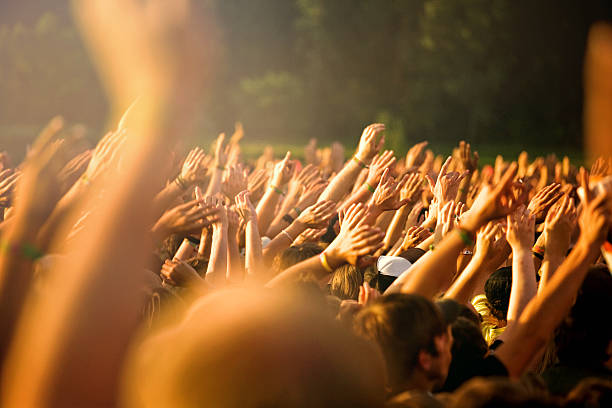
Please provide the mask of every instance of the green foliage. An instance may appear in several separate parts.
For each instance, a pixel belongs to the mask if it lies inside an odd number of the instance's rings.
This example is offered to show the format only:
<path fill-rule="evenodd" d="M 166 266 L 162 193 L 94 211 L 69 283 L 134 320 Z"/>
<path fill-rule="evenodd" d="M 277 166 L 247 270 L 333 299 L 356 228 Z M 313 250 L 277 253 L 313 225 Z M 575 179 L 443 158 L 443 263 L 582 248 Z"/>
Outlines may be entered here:
<path fill-rule="evenodd" d="M 515 145 L 577 147 L 581 141 L 582 60 L 590 15 L 582 3 L 569 0 L 542 0 L 538 2 L 517 2 L 509 0 L 213 0 L 193 4 L 211 6 L 220 28 L 220 59 L 214 62 L 217 70 L 200 118 L 202 137 L 210 140 L 218 131 L 231 131 L 235 119 L 243 122 L 249 139 L 279 143 L 300 143 L 317 136 L 323 145 L 334 139 L 353 143 L 365 125 L 380 119 L 388 124 L 387 144 L 402 153 L 415 141 L 426 140 L 448 146 L 463 138 L 476 145 L 511 142 Z M 42 15 L 31 24 L 0 25 L 0 125 L 41 124 L 56 113 L 100 128 L 108 112 L 99 83 L 75 28 L 65 13 Z"/>

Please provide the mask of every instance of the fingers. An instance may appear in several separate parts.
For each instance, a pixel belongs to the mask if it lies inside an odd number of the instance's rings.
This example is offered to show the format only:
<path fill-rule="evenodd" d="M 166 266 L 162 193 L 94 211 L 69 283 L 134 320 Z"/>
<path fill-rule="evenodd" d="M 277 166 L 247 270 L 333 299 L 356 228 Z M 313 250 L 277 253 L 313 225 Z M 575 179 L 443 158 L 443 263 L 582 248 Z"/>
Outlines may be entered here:
<path fill-rule="evenodd" d="M 444 163 L 441 168 L 438 177 L 439 178 L 447 174 L 448 172 L 449 167 L 452 161 L 452 156 L 449 156 Z"/>

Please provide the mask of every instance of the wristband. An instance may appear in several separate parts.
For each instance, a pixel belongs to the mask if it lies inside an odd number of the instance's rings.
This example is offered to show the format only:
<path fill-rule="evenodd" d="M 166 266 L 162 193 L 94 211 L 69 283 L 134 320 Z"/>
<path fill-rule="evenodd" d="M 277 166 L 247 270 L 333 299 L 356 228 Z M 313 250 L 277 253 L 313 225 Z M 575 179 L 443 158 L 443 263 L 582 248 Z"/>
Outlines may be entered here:
<path fill-rule="evenodd" d="M 301 215 L 302 211 L 302 210 L 297 207 L 293 207 L 293 210 L 299 215 L 297 216 Z"/>
<path fill-rule="evenodd" d="M 283 233 L 288 239 L 289 237 L 290 243 L 293 243 L 294 239 L 291 236 L 286 230 L 282 230 L 281 233 Z"/>
<path fill-rule="evenodd" d="M 44 256 L 44 253 L 37 248 L 33 244 L 25 243 L 22 246 L 10 244 L 7 240 L 0 240 L 0 252 L 5 253 L 11 252 L 20 255 L 25 258 L 34 261 Z"/>
<path fill-rule="evenodd" d="M 284 195 L 283 191 L 279 188 L 273 185 L 268 186 L 275 192 L 280 195 Z"/>
<path fill-rule="evenodd" d="M 286 221 L 290 224 L 292 224 L 294 222 L 294 218 L 289 215 L 290 214 L 287 214 L 282 217 L 282 220 Z"/>
<path fill-rule="evenodd" d="M 456 229 L 461 239 L 466 246 L 470 246 L 474 245 L 474 237 L 472 233 L 463 228 L 459 227 L 456 228 Z"/>
<path fill-rule="evenodd" d="M 367 165 L 360 159 L 356 156 L 352 156 L 354 157 L 352 159 L 360 165 L 361 167 L 366 169 L 370 167 Z"/>
<path fill-rule="evenodd" d="M 225 171 L 226 169 L 224 166 L 218 165 L 217 168 L 218 169 L 222 171 Z"/>
<path fill-rule="evenodd" d="M 435 246 L 434 244 L 430 244 L 429 246 L 429 250 L 432 251 L 434 251 L 435 247 Z"/>
<path fill-rule="evenodd" d="M 329 264 L 326 256 L 324 252 L 322 252 L 319 256 L 320 261 L 324 269 L 330 273 L 331 273 L 334 271 Z"/>
<path fill-rule="evenodd" d="M 176 184 L 178 185 L 181 190 L 185 190 L 187 188 L 187 184 L 180 174 L 175 180 Z"/>
<path fill-rule="evenodd" d="M 372 193 L 376 192 L 375 191 L 374 187 L 372 187 L 369 183 L 365 182 L 367 183 L 364 183 L 364 186 Z"/>

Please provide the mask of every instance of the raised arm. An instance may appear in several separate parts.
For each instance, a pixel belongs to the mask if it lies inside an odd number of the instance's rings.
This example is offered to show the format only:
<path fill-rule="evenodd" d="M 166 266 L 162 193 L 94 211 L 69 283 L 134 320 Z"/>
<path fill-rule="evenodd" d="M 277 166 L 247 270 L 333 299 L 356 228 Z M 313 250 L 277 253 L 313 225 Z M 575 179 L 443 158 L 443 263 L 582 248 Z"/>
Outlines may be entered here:
<path fill-rule="evenodd" d="M 330 201 L 339 202 L 351 189 L 355 180 L 358 176 L 361 169 L 368 166 L 384 144 L 384 138 L 381 133 L 385 130 L 385 124 L 372 124 L 365 128 L 362 134 L 357 151 L 354 157 L 346 163 L 342 170 L 332 179 L 329 185 L 321 195 L 318 201 Z"/>
<path fill-rule="evenodd" d="M 273 174 L 268 188 L 257 207 L 258 230 L 266 232 L 275 216 L 275 212 L 280 196 L 284 194 L 281 189 L 289 182 L 294 172 L 295 163 L 291 159 L 291 153 L 287 151 L 285 158 L 275 165 Z"/>
<path fill-rule="evenodd" d="M 612 199 L 608 193 L 598 197 L 586 205 L 581 216 L 581 233 L 576 244 L 571 252 L 552 277 L 540 294 L 531 300 L 520 317 L 517 323 L 505 331 L 505 343 L 500 346 L 496 352 L 497 357 L 503 362 L 511 376 L 516 378 L 520 376 L 528 366 L 535 355 L 546 343 L 558 325 L 570 310 L 577 292 L 581 285 L 591 264 L 596 260 L 600 253 L 600 247 L 605 240 L 611 225 L 612 217 L 611 209 Z"/>
<path fill-rule="evenodd" d="M 270 281 L 266 286 L 273 287 L 296 281 L 301 277 L 309 275 L 319 282 L 344 263 L 349 263 L 353 265 L 366 266 L 374 261 L 373 257 L 368 256 L 382 247 L 382 238 L 384 233 L 378 229 L 361 223 L 365 210 L 364 206 L 353 205 L 346 211 L 339 234 L 320 256 L 310 258 L 287 269 Z"/>
<path fill-rule="evenodd" d="M 227 272 L 228 235 L 228 222 L 226 209 L 222 202 L 216 198 L 211 197 L 207 197 L 204 202 L 205 206 L 211 206 L 217 210 L 217 219 L 212 226 L 212 241 L 211 252 L 206 273 L 206 280 L 212 287 L 220 287 L 226 284 Z"/>
<path fill-rule="evenodd" d="M 419 259 L 410 269 L 410 273 L 405 273 L 396 279 L 392 286 L 406 293 L 416 293 L 427 297 L 431 297 L 448 287 L 456 270 L 456 262 L 460 252 L 465 246 L 473 243 L 476 231 L 488 221 L 504 216 L 513 210 L 522 199 L 513 188 L 512 180 L 517 171 L 515 162 L 509 168 L 499 184 L 493 188 L 485 185 L 470 210 L 463 215 L 459 226 L 453 229 L 433 252 L 427 254 Z"/>
<path fill-rule="evenodd" d="M 525 207 L 521 206 L 515 211 L 507 216 L 507 225 L 506 238 L 512 248 L 512 284 L 507 316 L 508 326 L 515 323 L 530 300 L 536 295 L 537 287 L 534 265 L 532 259 L 531 248 L 533 244 L 535 225 L 535 216 L 531 215 Z"/>
<path fill-rule="evenodd" d="M 265 273 L 266 269 L 263 260 L 261 237 L 258 229 L 257 214 L 255 209 L 250 200 L 250 193 L 247 191 L 243 191 L 235 198 L 237 211 L 245 225 L 245 249 L 246 253 L 245 264 L 245 269 L 248 276 L 253 276 L 257 278 L 261 277 L 263 282 L 269 274 Z"/>

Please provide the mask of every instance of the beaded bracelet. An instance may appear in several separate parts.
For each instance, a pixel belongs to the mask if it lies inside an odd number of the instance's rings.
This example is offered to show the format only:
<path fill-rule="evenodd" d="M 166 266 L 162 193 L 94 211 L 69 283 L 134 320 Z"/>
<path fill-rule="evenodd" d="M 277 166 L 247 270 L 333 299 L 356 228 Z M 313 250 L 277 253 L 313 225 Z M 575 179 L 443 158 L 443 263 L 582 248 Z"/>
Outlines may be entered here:
<path fill-rule="evenodd" d="M 321 252 L 319 256 L 320 261 L 324 269 L 330 273 L 334 271 L 329 264 L 326 256 L 324 252 Z"/>
<path fill-rule="evenodd" d="M 218 165 L 217 168 L 218 169 L 222 171 L 225 171 L 226 169 L 224 166 Z"/>
<path fill-rule="evenodd" d="M 297 207 L 293 207 L 293 210 L 299 215 L 297 216 L 301 215 L 302 211 L 302 210 Z"/>
<path fill-rule="evenodd" d="M 289 215 L 290 214 L 285 214 L 281 219 L 291 224 L 294 222 L 294 218 Z"/>
<path fill-rule="evenodd" d="M 369 183 L 365 182 L 367 183 L 364 183 L 365 187 L 372 193 L 376 192 L 375 191 L 374 187 L 372 187 Z"/>

